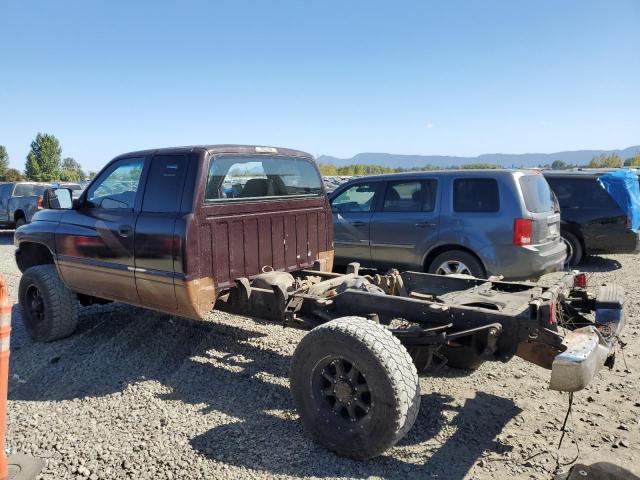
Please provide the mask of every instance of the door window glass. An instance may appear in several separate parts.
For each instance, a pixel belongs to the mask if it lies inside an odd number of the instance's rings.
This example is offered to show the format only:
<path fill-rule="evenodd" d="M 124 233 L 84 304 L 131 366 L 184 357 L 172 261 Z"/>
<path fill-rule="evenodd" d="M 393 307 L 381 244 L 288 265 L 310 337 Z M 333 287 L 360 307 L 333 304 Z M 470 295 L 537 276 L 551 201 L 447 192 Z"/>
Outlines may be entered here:
<path fill-rule="evenodd" d="M 383 210 L 390 212 L 416 212 L 422 210 L 422 186 L 420 181 L 410 181 L 408 182 L 390 182 L 387 186 L 384 201 Z"/>
<path fill-rule="evenodd" d="M 143 200 L 142 211 L 149 212 L 166 213 L 179 211 L 181 201 L 183 182 L 187 166 L 186 156 L 182 155 L 158 155 L 153 158 L 146 183 Z"/>
<path fill-rule="evenodd" d="M 135 201 L 141 175 L 144 165 L 144 158 L 132 158 L 121 160 L 115 163 L 106 171 L 102 173 L 100 177 L 88 190 L 86 204 L 91 208 L 114 209 L 133 209 L 135 205 Z"/>
<path fill-rule="evenodd" d="M 435 208 L 436 201 L 437 187 L 437 180 L 432 179 L 422 181 L 423 195 L 423 200 L 422 211 L 429 212 L 433 212 Z"/>
<path fill-rule="evenodd" d="M 488 212 L 498 212 L 500 206 L 498 184 L 495 179 L 487 178 L 466 178 L 454 180 L 454 190 L 453 195 L 454 211 L 459 212 L 469 212 L 473 213 Z"/>
<path fill-rule="evenodd" d="M 370 212 L 373 208 L 373 201 L 376 191 L 377 186 L 376 183 L 359 183 L 349 187 L 334 198 L 332 202 L 332 209 L 341 212 Z"/>

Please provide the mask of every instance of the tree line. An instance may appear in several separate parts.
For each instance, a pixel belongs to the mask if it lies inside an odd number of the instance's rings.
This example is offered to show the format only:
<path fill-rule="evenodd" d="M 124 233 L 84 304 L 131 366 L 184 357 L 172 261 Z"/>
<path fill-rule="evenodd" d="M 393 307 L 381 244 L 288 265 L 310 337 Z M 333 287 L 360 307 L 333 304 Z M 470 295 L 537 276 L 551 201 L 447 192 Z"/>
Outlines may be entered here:
<path fill-rule="evenodd" d="M 75 159 L 68 157 L 62 158 L 62 150 L 59 140 L 53 135 L 39 132 L 31 143 L 29 152 L 26 158 L 24 172 L 9 167 L 9 157 L 5 147 L 0 144 L 0 181 L 8 181 L 13 182 L 27 180 L 41 182 L 61 181 L 66 182 L 76 182 L 90 178 L 92 172 L 86 173 Z"/>
<path fill-rule="evenodd" d="M 426 165 L 422 167 L 405 168 L 401 167 L 387 167 L 378 165 L 358 164 L 354 164 L 338 167 L 329 163 L 328 164 L 320 163 L 319 166 L 321 173 L 325 176 L 341 176 L 368 175 L 417 171 L 424 171 L 448 169 L 495 169 L 503 167 L 496 164 L 488 163 L 475 163 L 460 165 L 454 165 L 446 167 L 440 167 L 432 165 Z M 640 167 L 640 151 L 633 156 L 623 161 L 619 155 L 614 153 L 606 155 L 604 154 L 594 157 L 585 165 L 576 165 L 567 163 L 561 160 L 557 160 L 549 164 L 539 164 L 537 168 L 548 168 L 559 170 L 582 167 L 589 168 L 619 168 L 624 166 L 631 167 Z"/>

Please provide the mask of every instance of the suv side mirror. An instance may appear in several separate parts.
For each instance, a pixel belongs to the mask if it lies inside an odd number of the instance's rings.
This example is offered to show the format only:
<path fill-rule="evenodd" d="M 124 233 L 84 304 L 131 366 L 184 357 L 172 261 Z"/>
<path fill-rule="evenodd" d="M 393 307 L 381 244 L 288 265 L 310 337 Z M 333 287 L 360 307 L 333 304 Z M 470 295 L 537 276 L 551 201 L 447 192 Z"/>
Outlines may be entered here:
<path fill-rule="evenodd" d="M 72 192 L 69 188 L 46 188 L 43 195 L 43 207 L 47 209 L 70 209 L 73 207 Z"/>

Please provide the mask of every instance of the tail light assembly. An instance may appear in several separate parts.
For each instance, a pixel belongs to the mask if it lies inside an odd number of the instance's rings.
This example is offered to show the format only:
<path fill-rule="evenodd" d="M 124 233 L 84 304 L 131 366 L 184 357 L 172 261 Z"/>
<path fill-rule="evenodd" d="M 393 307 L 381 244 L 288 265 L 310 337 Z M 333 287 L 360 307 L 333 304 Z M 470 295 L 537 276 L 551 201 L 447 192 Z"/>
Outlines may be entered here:
<path fill-rule="evenodd" d="M 587 286 L 587 277 L 586 273 L 576 273 L 574 277 L 574 287 L 579 288 L 586 288 Z"/>
<path fill-rule="evenodd" d="M 532 220 L 524 218 L 516 218 L 514 222 L 514 228 L 513 245 L 520 246 L 531 245 L 532 241 Z"/>
<path fill-rule="evenodd" d="M 37 201 L 37 209 L 42 209 L 44 208 L 43 201 L 43 196 L 38 196 Z"/>

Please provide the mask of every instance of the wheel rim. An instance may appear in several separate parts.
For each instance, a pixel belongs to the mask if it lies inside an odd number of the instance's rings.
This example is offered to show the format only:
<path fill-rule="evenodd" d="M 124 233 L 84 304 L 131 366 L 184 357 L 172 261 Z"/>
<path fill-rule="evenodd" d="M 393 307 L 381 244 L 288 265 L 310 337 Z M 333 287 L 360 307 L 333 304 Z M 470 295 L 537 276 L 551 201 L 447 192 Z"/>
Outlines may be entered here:
<path fill-rule="evenodd" d="M 366 378 L 353 362 L 341 357 L 334 357 L 325 360 L 317 365 L 314 371 L 314 387 L 319 393 L 318 397 L 314 396 L 318 407 L 329 413 L 328 418 L 332 418 L 339 422 L 345 421 L 355 423 L 361 421 L 369 415 L 373 404 L 369 387 Z"/>
<path fill-rule="evenodd" d="M 442 263 L 436 270 L 436 274 L 441 275 L 459 274 L 472 275 L 471 271 L 467 265 L 460 261 L 456 260 L 449 260 Z"/>
<path fill-rule="evenodd" d="M 32 319 L 39 323 L 44 320 L 45 314 L 45 306 L 44 299 L 38 287 L 34 285 L 30 285 L 26 291 L 25 306 L 27 315 Z"/>
<path fill-rule="evenodd" d="M 565 262 L 565 267 L 568 267 L 572 265 L 572 263 L 574 252 L 573 247 L 570 241 L 568 241 L 565 237 L 561 237 L 566 247 L 567 251 L 567 256 Z"/>

